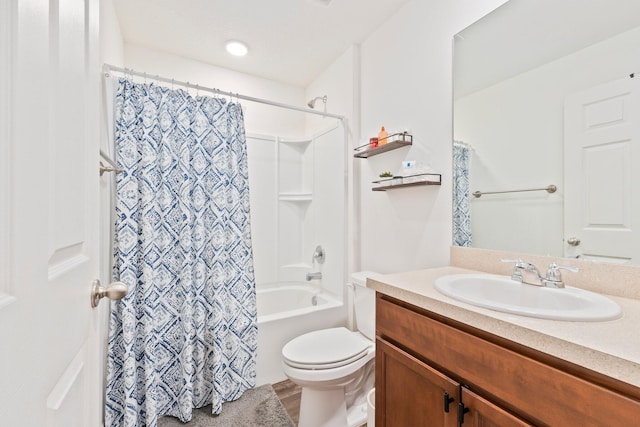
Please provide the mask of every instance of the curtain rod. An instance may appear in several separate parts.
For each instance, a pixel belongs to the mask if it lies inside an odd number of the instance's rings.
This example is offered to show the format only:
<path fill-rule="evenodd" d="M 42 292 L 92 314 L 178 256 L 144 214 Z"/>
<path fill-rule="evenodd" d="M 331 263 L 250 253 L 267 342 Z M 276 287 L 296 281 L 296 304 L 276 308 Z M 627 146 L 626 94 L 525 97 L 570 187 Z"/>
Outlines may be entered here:
<path fill-rule="evenodd" d="M 100 176 L 102 176 L 105 172 L 109 172 L 122 173 L 123 169 L 117 167 L 117 166 L 113 159 L 101 148 L 99 151 L 101 157 L 111 166 L 105 166 L 100 160 L 99 165 Z"/>
<path fill-rule="evenodd" d="M 183 86 L 189 88 L 211 92 L 216 94 L 244 100 L 283 108 L 337 119 L 345 121 L 345 117 L 340 115 L 318 111 L 311 109 L 299 107 L 268 100 L 230 92 L 223 91 L 219 89 L 206 87 L 199 85 L 159 76 L 160 75 L 151 75 L 144 72 L 137 71 L 127 68 L 119 67 L 105 63 L 103 66 L 103 72 L 105 77 L 109 77 L 109 72 L 118 72 L 127 75 L 133 75 L 175 85 Z"/>

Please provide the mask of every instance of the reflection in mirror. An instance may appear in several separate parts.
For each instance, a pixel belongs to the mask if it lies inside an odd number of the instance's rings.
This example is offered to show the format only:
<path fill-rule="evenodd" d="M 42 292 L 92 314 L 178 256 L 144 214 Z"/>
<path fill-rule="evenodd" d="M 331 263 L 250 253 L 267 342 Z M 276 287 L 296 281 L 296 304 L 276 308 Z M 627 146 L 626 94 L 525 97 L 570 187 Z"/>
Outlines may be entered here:
<path fill-rule="evenodd" d="M 640 233 L 633 230 L 633 219 L 640 218 L 640 171 L 640 133 L 640 73 L 633 79 L 630 74 L 640 71 L 640 0 L 511 0 L 457 35 L 454 40 L 454 233 L 454 244 L 489 249 L 600 260 L 610 262 L 640 264 Z M 545 188 L 550 185 L 557 185 L 557 191 L 518 191 L 473 197 L 471 193 Z"/>

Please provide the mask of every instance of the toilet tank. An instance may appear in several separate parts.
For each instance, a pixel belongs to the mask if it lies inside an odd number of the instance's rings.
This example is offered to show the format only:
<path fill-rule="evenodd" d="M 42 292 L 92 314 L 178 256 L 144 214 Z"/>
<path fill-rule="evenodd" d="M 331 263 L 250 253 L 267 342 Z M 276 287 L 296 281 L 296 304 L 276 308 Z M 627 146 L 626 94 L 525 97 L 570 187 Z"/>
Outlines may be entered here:
<path fill-rule="evenodd" d="M 369 339 L 375 340 L 375 291 L 366 287 L 366 278 L 378 275 L 378 273 L 367 271 L 353 273 L 351 281 L 353 285 L 353 300 L 356 329 Z"/>

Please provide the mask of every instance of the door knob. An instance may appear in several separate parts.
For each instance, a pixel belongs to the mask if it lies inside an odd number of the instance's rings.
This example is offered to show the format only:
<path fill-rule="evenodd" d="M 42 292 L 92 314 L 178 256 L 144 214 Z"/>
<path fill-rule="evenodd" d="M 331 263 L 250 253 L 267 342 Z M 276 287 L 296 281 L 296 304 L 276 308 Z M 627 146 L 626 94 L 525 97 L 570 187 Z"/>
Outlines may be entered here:
<path fill-rule="evenodd" d="M 567 243 L 571 246 L 578 246 L 580 243 L 580 239 L 576 237 L 571 237 L 567 239 Z"/>
<path fill-rule="evenodd" d="M 128 292 L 128 287 L 125 283 L 121 282 L 113 282 L 109 284 L 106 288 L 101 285 L 100 280 L 97 279 L 92 282 L 91 299 L 91 307 L 93 308 L 97 307 L 98 304 L 101 299 L 106 296 L 108 298 L 112 300 L 119 300 L 123 298 Z"/>

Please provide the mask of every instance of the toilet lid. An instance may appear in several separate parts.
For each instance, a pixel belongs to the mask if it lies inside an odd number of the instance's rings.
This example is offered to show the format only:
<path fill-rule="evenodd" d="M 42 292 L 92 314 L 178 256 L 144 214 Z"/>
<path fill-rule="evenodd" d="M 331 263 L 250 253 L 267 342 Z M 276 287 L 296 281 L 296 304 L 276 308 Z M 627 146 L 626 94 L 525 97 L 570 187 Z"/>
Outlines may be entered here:
<path fill-rule="evenodd" d="M 310 332 L 293 339 L 283 347 L 282 352 L 284 360 L 289 366 L 307 369 L 328 369 L 346 365 L 365 356 L 373 344 L 357 332 L 353 332 L 343 327 L 339 327 Z"/>

